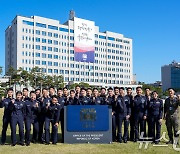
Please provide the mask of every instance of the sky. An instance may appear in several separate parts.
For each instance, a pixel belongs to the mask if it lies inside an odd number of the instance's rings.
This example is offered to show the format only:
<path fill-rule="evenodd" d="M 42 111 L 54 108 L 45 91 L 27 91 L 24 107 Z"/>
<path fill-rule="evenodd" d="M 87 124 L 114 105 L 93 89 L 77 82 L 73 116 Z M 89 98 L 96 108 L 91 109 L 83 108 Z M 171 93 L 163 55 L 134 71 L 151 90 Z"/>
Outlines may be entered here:
<path fill-rule="evenodd" d="M 161 80 L 161 66 L 171 63 L 174 60 L 180 63 L 180 0 L 50 0 L 0 0 L 0 66 L 5 67 L 5 30 L 16 15 L 29 16 L 33 16 L 35 15 L 55 19 L 63 23 L 68 20 L 70 10 L 74 10 L 77 17 L 89 20 L 95 21 L 95 25 L 100 27 L 100 31 L 110 31 L 120 33 L 125 36 L 133 39 L 133 72 L 137 77 L 137 81 L 148 83 L 150 83 Z"/>

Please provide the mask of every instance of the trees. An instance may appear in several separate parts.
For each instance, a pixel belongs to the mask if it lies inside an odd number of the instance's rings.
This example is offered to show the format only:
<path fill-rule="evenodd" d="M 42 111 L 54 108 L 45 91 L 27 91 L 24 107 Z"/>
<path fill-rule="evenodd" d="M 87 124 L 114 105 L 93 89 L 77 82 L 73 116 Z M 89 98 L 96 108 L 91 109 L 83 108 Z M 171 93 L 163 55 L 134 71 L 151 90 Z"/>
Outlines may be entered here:
<path fill-rule="evenodd" d="M 152 92 L 153 91 L 157 91 L 159 95 L 159 97 L 162 97 L 163 93 L 162 88 L 160 87 L 154 87 L 154 86 L 143 83 L 143 85 L 141 82 L 142 86 L 144 92 L 146 88 L 150 88 Z"/>
<path fill-rule="evenodd" d="M 2 75 L 3 71 L 3 67 L 1 65 L 0 67 L 0 75 Z"/>
<path fill-rule="evenodd" d="M 75 83 L 68 86 L 69 89 L 73 89 L 78 85 L 81 87 L 88 88 L 91 86 L 87 83 L 81 82 L 79 83 Z"/>

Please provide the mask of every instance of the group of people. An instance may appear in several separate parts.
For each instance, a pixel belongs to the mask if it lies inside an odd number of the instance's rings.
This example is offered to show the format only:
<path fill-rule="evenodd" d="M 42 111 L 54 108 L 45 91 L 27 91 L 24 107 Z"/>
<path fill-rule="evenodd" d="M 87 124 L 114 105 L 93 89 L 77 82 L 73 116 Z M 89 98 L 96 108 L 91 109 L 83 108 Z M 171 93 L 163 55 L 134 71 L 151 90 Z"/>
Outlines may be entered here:
<path fill-rule="evenodd" d="M 180 104 L 180 97 L 175 95 L 175 91 L 171 88 L 168 89 L 169 95 L 164 104 L 163 104 L 162 100 L 158 98 L 158 93 L 155 91 L 151 92 L 149 88 L 146 88 L 143 95 L 142 87 L 137 87 L 135 96 L 132 95 L 132 88 L 126 88 L 126 95 L 124 87 L 105 88 L 97 89 L 99 88 L 84 88 L 76 85 L 75 90 L 68 90 L 66 87 L 55 90 L 54 87 L 40 89 L 37 89 L 29 92 L 27 88 L 24 88 L 22 92 L 20 91 L 16 92 L 16 95 L 14 99 L 13 93 L 14 93 L 12 88 L 7 89 L 7 98 L 3 97 L 0 103 L 0 107 L 4 109 L 3 122 L 1 140 L 1 145 L 6 144 L 6 132 L 9 124 L 10 124 L 11 132 L 12 147 L 17 144 L 16 133 L 16 127 L 18 124 L 20 141 L 19 144 L 29 146 L 31 142 L 34 143 L 44 143 L 48 145 L 51 141 L 55 145 L 58 141 L 58 127 L 61 123 L 62 141 L 64 143 L 64 106 L 71 105 L 109 105 L 112 109 L 112 140 L 121 143 L 127 143 L 128 140 L 136 142 L 138 141 L 141 133 L 145 137 L 151 137 L 156 145 L 159 143 L 162 121 L 163 117 L 166 121 L 166 124 L 169 137 L 169 143 L 173 143 L 173 133 L 176 138 L 178 136 L 177 132 L 179 127 L 178 109 Z M 31 126 L 33 126 L 32 139 L 31 136 Z M 122 127 L 124 124 L 124 130 L 122 134 Z M 49 129 L 51 125 L 53 129 Z M 25 127 L 25 134 L 24 131 L 24 125 Z"/>

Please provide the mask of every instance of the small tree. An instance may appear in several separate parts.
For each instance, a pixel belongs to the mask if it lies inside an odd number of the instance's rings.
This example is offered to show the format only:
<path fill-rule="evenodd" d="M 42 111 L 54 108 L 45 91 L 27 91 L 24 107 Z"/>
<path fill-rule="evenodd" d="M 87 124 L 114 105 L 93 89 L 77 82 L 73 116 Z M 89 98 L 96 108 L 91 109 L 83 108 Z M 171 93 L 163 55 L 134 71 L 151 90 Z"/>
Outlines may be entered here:
<path fill-rule="evenodd" d="M 3 67 L 1 65 L 0 67 L 0 75 L 2 75 L 3 71 Z"/>

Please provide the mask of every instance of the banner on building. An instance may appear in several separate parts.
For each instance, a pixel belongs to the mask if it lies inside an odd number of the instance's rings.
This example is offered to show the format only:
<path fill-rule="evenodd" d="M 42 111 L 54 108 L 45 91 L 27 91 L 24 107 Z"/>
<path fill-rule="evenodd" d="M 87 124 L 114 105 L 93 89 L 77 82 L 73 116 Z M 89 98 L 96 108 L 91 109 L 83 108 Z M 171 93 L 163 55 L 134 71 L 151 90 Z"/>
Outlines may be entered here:
<path fill-rule="evenodd" d="M 94 22 L 74 17 L 74 45 L 75 61 L 85 62 L 89 62 L 94 63 L 94 54 L 95 50 L 94 39 Z"/>

